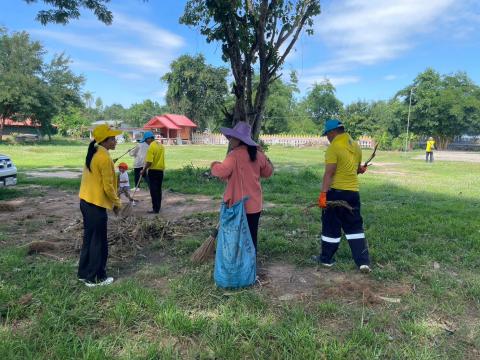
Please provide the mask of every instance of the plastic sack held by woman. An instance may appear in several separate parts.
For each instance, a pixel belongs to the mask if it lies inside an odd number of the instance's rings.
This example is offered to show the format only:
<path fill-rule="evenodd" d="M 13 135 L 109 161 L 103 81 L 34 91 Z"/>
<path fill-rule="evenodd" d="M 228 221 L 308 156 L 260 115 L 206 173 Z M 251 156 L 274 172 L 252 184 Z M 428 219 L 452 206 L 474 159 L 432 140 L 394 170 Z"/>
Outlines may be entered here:
<path fill-rule="evenodd" d="M 270 161 L 251 138 L 251 126 L 245 122 L 238 122 L 234 128 L 221 128 L 221 132 L 228 138 L 231 150 L 223 162 L 216 161 L 211 164 L 211 171 L 212 175 L 227 181 L 226 187 L 223 198 L 224 203 L 221 210 L 219 234 L 217 238 L 216 267 L 215 275 L 217 284 L 222 286 L 217 279 L 218 271 L 221 266 L 225 272 L 228 267 L 233 275 L 240 270 L 226 264 L 229 260 L 224 257 L 226 247 L 233 246 L 247 251 L 250 244 L 245 239 L 251 238 L 251 242 L 254 246 L 253 259 L 253 274 L 255 275 L 256 254 L 259 222 L 263 206 L 262 188 L 260 182 L 260 177 L 267 178 L 273 174 L 273 166 Z M 231 209 L 240 206 L 239 211 L 246 215 L 242 221 L 242 214 L 228 226 L 227 219 L 233 215 L 228 213 L 234 211 Z M 238 287 L 250 285 L 245 282 L 232 280 L 228 287 Z M 230 236 L 233 228 L 240 232 L 236 239 Z M 242 236 L 242 230 L 248 227 L 250 237 Z M 240 265 L 244 260 L 233 259 Z M 238 240 L 240 244 L 230 243 Z M 255 280 L 254 275 L 252 284 Z"/>
<path fill-rule="evenodd" d="M 83 243 L 80 255 L 78 271 L 78 278 L 89 287 L 112 284 L 113 278 L 107 276 L 106 269 L 108 254 L 107 231 L 107 208 L 117 213 L 121 205 L 117 192 L 117 179 L 115 175 L 114 164 L 108 151 L 116 148 L 116 137 L 121 131 L 111 129 L 108 125 L 99 125 L 92 130 L 94 139 L 89 145 L 82 177 L 79 195 L 80 199 L 80 207 L 83 217 L 84 230 Z"/>

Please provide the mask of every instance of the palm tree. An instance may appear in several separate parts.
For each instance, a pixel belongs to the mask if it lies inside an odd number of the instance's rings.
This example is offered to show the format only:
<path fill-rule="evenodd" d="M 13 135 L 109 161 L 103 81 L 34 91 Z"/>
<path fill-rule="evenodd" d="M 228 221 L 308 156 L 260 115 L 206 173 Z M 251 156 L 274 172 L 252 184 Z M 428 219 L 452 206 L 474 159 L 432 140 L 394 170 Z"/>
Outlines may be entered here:
<path fill-rule="evenodd" d="M 91 108 L 93 104 L 94 99 L 93 94 L 92 92 L 88 91 L 87 91 L 82 94 L 82 97 L 85 103 L 85 105 L 87 108 Z"/>

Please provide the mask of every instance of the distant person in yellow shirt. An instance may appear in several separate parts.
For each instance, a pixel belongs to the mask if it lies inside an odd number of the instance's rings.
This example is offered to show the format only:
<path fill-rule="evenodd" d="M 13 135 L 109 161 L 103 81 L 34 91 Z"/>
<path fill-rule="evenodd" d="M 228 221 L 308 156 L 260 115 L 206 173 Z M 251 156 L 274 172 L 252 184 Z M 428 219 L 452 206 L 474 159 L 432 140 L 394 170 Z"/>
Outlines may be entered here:
<path fill-rule="evenodd" d="M 362 174 L 367 170 L 366 166 L 361 165 L 362 153 L 359 145 L 345 131 L 344 126 L 338 119 L 331 119 L 326 121 L 323 135 L 328 137 L 330 144 L 325 153 L 325 169 L 321 191 L 318 202 L 322 211 L 321 254 L 312 258 L 328 268 L 335 264 L 334 256 L 340 244 L 342 228 L 351 249 L 353 259 L 361 272 L 366 273 L 371 271 L 368 247 L 363 228 L 363 220 L 360 213 L 360 207 L 359 184 L 357 174 Z M 327 207 L 327 201 L 339 201 L 345 201 L 354 209 L 351 211 L 343 207 Z"/>
<path fill-rule="evenodd" d="M 150 192 L 152 203 L 152 210 L 147 212 L 149 213 L 158 214 L 161 208 L 162 194 L 162 186 L 165 167 L 165 150 L 163 145 L 155 141 L 155 137 L 152 131 L 148 131 L 144 133 L 142 142 L 146 142 L 149 146 L 145 158 L 145 162 L 143 168 L 140 173 L 140 176 L 144 176 L 146 172 L 148 175 Z"/>
<path fill-rule="evenodd" d="M 433 138 L 434 137 L 429 137 L 427 142 L 426 145 L 426 162 L 434 162 L 433 151 L 435 148 L 435 142 Z"/>
<path fill-rule="evenodd" d="M 106 269 L 108 254 L 107 229 L 108 216 L 107 209 L 112 209 L 117 213 L 121 205 L 117 192 L 117 179 L 114 168 L 114 164 L 107 150 L 114 150 L 116 146 L 116 136 L 121 134 L 121 131 L 111 129 L 108 125 L 99 125 L 92 130 L 94 139 L 89 145 L 82 176 L 79 195 L 80 199 L 80 207 L 83 218 L 84 230 L 83 243 L 80 255 L 78 270 L 78 278 L 89 287 L 112 284 L 113 278 L 107 276 Z"/>

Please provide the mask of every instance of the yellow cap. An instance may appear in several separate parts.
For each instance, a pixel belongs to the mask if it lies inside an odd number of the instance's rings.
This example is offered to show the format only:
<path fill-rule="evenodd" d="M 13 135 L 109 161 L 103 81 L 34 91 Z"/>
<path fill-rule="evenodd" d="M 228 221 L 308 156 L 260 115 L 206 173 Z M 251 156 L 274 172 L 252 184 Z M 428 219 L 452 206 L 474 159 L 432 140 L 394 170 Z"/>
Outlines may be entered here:
<path fill-rule="evenodd" d="M 100 143 L 106 139 L 106 138 L 115 136 L 120 135 L 123 131 L 111 129 L 107 124 L 101 124 L 103 125 L 99 125 L 93 129 L 93 136 L 96 142 L 96 143 Z"/>

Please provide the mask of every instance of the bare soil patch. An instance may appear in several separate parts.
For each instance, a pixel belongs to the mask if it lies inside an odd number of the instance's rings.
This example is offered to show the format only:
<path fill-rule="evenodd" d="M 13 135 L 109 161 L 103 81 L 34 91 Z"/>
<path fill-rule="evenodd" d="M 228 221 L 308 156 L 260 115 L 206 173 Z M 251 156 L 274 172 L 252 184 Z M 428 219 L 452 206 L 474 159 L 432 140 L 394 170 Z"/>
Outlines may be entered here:
<path fill-rule="evenodd" d="M 399 171 L 394 168 L 400 163 L 388 162 L 373 162 L 369 167 L 368 172 L 367 170 L 368 173 L 384 175 L 401 176 L 405 176 L 406 174 L 405 172 Z"/>
<path fill-rule="evenodd" d="M 81 245 L 83 230 L 82 218 L 79 206 L 79 201 L 77 193 L 50 188 L 42 187 L 43 197 L 21 197 L 14 200 L 0 202 L 0 222 L 3 226 L 4 231 L 9 235 L 8 245 L 12 245 L 12 241 L 17 245 L 28 246 L 28 252 L 32 254 L 42 254 L 60 260 L 76 256 Z M 189 195 L 165 191 L 160 214 L 156 215 L 146 213 L 151 208 L 150 195 L 146 190 L 140 190 L 135 194 L 136 202 L 132 217 L 124 219 L 116 216 L 112 213 L 109 214 L 109 240 L 111 247 L 111 256 L 123 259 L 135 255 L 145 247 L 152 239 L 167 241 L 187 234 L 192 231 L 215 225 L 206 223 L 194 218 L 186 219 L 189 215 L 218 211 L 219 201 L 207 196 Z"/>
<path fill-rule="evenodd" d="M 407 284 L 383 284 L 366 275 L 354 272 L 343 273 L 335 270 L 314 267 L 310 268 L 298 268 L 291 264 L 277 263 L 266 264 L 263 270 L 263 287 L 277 302 L 323 300 L 340 301 L 349 304 L 355 303 L 360 304 L 374 305 L 392 303 L 400 303 L 402 297 L 412 292 L 411 286 Z"/>
<path fill-rule="evenodd" d="M 58 178 L 75 179 L 81 177 L 82 173 L 80 172 L 73 171 L 69 170 L 63 170 L 61 171 L 47 172 L 46 170 L 45 172 L 39 171 L 31 171 L 25 172 L 25 175 L 29 177 L 40 178 Z"/>
<path fill-rule="evenodd" d="M 371 165 L 368 166 L 373 167 L 386 167 L 395 166 L 399 165 L 399 163 L 389 162 L 377 162 L 373 161 Z"/>

